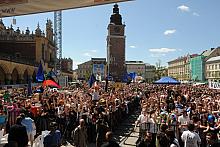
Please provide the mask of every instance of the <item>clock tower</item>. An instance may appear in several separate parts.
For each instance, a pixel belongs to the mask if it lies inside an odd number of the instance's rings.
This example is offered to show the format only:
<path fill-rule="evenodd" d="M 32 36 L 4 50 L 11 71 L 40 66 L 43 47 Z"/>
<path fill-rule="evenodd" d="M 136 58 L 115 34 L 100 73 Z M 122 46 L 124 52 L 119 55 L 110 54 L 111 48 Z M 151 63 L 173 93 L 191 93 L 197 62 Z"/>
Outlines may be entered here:
<path fill-rule="evenodd" d="M 119 12 L 119 9 L 117 4 L 115 4 L 113 10 L 113 14 L 112 14 L 110 19 L 110 23 L 108 26 L 107 46 L 107 57 L 108 69 L 107 73 L 112 76 L 114 81 L 121 82 L 126 72 L 125 57 L 125 42 L 126 36 L 124 35 L 125 33 L 125 26 L 126 25 L 122 24 L 122 18 Z"/>

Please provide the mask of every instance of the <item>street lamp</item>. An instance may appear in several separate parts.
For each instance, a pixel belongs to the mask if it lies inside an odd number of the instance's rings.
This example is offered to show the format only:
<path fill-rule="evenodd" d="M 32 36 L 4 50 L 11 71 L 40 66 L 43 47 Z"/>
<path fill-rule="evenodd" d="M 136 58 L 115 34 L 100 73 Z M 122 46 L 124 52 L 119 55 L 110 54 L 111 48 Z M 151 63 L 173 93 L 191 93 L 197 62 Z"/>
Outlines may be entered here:
<path fill-rule="evenodd" d="M 107 78 L 109 75 L 110 69 L 109 65 L 110 66 L 111 59 L 110 54 L 110 47 L 111 45 L 109 43 L 109 39 L 108 39 L 107 52 Z"/>

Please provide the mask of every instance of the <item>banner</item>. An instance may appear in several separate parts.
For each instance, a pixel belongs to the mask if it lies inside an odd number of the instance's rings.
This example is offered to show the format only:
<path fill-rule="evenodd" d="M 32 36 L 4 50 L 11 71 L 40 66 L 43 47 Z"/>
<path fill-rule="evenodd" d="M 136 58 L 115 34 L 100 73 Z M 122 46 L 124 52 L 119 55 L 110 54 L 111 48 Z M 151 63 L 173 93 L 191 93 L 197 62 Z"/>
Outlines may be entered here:
<path fill-rule="evenodd" d="M 96 77 L 97 80 L 101 81 L 104 77 L 105 68 L 104 64 L 93 64 L 93 73 Z"/>
<path fill-rule="evenodd" d="M 220 83 L 216 82 L 209 82 L 209 88 L 212 89 L 220 89 Z"/>
<path fill-rule="evenodd" d="M 85 7 L 93 6 L 98 5 L 108 4 L 112 3 L 128 1 L 133 1 L 131 0 L 0 0 L 0 15 L 1 17 L 5 17 L 14 16 L 31 14 L 47 12 L 63 10 L 70 9 Z"/>

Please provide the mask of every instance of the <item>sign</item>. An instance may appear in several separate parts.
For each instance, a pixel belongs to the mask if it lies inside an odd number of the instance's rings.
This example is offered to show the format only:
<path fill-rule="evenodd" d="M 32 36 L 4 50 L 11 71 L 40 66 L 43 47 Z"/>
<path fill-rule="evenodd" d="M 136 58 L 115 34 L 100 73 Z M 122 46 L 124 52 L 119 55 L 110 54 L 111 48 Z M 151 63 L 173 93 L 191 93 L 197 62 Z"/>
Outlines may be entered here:
<path fill-rule="evenodd" d="M 104 74 L 105 68 L 104 64 L 93 64 L 93 73 L 97 78 L 98 76 L 100 81 L 100 78 L 104 78 Z"/>
<path fill-rule="evenodd" d="M 209 88 L 212 89 L 220 89 L 220 83 L 216 82 L 209 82 Z"/>
<path fill-rule="evenodd" d="M 1 0 L 0 2 L 0 6 L 2 6 L 3 4 L 3 6 L 7 5 L 16 4 L 23 4 L 28 2 L 28 0 Z"/>
<path fill-rule="evenodd" d="M 133 1 L 131 0 L 0 0 L 0 16 L 3 17 L 7 17 L 14 16 L 31 14 L 47 12 L 62 10 L 78 8 L 94 6 L 99 5 L 114 3 L 118 2 Z"/>

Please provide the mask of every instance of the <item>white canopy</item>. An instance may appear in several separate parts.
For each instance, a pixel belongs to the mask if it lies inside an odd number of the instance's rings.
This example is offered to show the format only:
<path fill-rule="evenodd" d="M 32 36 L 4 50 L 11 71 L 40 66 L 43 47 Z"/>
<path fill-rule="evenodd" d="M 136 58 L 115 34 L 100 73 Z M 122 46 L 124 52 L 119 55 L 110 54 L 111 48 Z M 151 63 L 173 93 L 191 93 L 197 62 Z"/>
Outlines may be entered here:
<path fill-rule="evenodd" d="M 78 8 L 106 4 L 119 2 L 128 1 L 132 1 L 130 0 L 0 0 L 0 17 L 7 17 L 11 16 L 24 15 L 38 13 L 54 11 L 61 10 Z"/>

